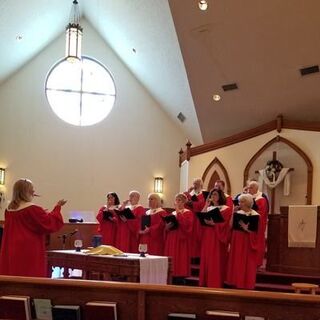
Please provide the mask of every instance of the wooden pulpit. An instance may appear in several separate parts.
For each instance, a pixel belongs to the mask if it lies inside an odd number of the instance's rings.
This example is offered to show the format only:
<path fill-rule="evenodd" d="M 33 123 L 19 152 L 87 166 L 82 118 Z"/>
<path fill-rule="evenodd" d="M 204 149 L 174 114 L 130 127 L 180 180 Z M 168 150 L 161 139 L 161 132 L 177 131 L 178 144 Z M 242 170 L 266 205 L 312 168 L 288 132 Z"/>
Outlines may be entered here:
<path fill-rule="evenodd" d="M 296 248 L 288 247 L 288 206 L 280 207 L 280 214 L 269 214 L 267 246 L 267 259 L 266 270 L 272 272 L 277 272 L 295 274 L 315 276 L 320 276 L 320 207 L 317 208 L 317 223 L 316 248 Z"/>

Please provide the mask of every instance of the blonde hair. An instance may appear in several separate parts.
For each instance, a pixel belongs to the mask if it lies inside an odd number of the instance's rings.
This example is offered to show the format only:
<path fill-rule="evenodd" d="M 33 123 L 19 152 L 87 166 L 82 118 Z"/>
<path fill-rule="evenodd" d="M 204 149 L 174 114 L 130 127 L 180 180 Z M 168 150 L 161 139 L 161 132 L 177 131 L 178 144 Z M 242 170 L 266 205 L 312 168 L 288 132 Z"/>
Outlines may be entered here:
<path fill-rule="evenodd" d="M 8 207 L 10 209 L 16 209 L 20 206 L 21 202 L 29 202 L 32 200 L 33 196 L 33 185 L 31 180 L 27 179 L 20 179 L 15 182 L 15 183 L 13 187 L 12 199 Z"/>
<path fill-rule="evenodd" d="M 175 199 L 179 199 L 183 201 L 185 203 L 186 203 L 188 199 L 187 198 L 183 193 L 179 193 L 175 195 Z"/>
<path fill-rule="evenodd" d="M 156 193 L 150 193 L 148 196 L 148 201 L 151 196 L 157 199 L 157 208 L 160 208 L 161 206 L 161 197 Z"/>
<path fill-rule="evenodd" d="M 134 190 L 133 190 L 129 192 L 129 197 L 130 195 L 137 196 L 139 199 L 140 197 L 140 193 L 138 191 Z"/>

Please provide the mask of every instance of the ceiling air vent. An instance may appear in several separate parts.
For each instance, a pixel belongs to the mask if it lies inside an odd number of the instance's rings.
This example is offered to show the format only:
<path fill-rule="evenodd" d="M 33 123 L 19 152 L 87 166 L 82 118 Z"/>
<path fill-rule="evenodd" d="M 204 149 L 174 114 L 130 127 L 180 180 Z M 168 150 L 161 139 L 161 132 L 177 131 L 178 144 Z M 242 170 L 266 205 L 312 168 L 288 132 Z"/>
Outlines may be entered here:
<path fill-rule="evenodd" d="M 180 121 L 181 122 L 183 123 L 186 119 L 186 118 L 183 113 L 180 112 L 177 116 L 177 117 Z"/>
<path fill-rule="evenodd" d="M 225 91 L 229 91 L 238 89 L 238 87 L 236 83 L 232 83 L 230 84 L 222 85 L 223 90 Z"/>
<path fill-rule="evenodd" d="M 301 75 L 304 76 L 310 74 L 319 72 L 319 67 L 318 65 L 314 65 L 314 66 L 307 67 L 305 68 L 301 68 L 300 71 Z"/>

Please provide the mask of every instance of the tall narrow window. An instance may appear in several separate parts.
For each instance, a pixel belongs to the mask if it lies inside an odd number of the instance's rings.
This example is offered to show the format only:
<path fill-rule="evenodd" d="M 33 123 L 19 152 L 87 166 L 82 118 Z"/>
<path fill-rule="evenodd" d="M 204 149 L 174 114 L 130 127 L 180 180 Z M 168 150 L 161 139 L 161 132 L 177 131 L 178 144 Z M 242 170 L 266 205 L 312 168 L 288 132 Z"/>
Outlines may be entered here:
<path fill-rule="evenodd" d="M 95 124 L 103 120 L 110 112 L 114 104 L 116 95 L 114 81 L 108 70 L 100 63 L 94 59 L 82 56 L 82 60 L 75 63 L 71 63 L 64 59 L 55 64 L 50 71 L 47 76 L 45 87 L 46 96 L 49 103 L 55 114 L 60 118 L 68 123 L 79 126 L 87 126 Z"/>

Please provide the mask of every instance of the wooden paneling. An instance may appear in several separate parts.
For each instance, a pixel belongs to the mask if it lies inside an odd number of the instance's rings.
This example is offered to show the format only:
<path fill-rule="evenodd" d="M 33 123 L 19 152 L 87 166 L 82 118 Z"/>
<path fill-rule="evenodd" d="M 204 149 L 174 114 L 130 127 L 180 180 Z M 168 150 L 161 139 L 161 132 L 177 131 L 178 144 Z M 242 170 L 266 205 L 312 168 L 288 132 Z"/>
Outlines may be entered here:
<path fill-rule="evenodd" d="M 318 224 L 317 233 L 316 248 L 288 248 L 288 207 L 280 207 L 281 214 L 275 214 L 269 215 L 268 232 L 268 239 L 267 266 L 266 264 L 267 271 L 316 276 L 320 276 L 320 211 L 318 206 Z"/>
<path fill-rule="evenodd" d="M 63 249 L 62 236 L 67 235 L 65 246 L 65 249 L 74 249 L 74 240 L 80 237 L 83 242 L 83 248 L 86 248 L 92 246 L 92 236 L 99 233 L 97 231 L 98 227 L 98 223 L 65 223 L 63 227 L 57 232 L 53 233 L 49 235 L 49 244 L 47 247 L 48 250 L 58 250 Z M 76 234 L 72 235 L 69 235 L 76 230 L 80 231 Z"/>
<path fill-rule="evenodd" d="M 118 302 L 118 320 L 143 320 L 147 319 L 166 320 L 168 312 L 188 312 L 197 314 L 197 319 L 201 319 L 206 310 L 222 310 L 238 311 L 243 315 L 253 315 L 265 317 L 265 319 L 272 320 L 288 319 L 293 320 L 318 320 L 320 316 L 320 296 L 314 295 L 262 292 L 239 290 L 195 288 L 191 287 L 144 285 L 128 283 L 119 283 L 77 280 L 57 280 L 34 278 L 10 277 L 0 276 L 0 295 L 16 294 L 21 295 L 28 295 L 34 298 L 50 298 L 53 304 L 74 304 L 83 306 L 87 301 L 100 300 Z"/>

